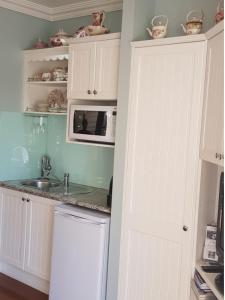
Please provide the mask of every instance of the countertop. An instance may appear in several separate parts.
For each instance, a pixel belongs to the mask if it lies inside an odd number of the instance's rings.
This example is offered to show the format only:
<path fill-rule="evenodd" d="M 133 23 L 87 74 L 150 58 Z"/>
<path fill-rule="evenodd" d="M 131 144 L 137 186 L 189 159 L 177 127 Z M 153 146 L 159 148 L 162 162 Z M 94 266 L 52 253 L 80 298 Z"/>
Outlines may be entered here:
<path fill-rule="evenodd" d="M 56 187 L 52 187 L 47 190 L 41 190 L 33 187 L 27 186 L 22 185 L 21 180 L 17 181 L 0 181 L 0 187 L 18 191 L 20 192 L 27 193 L 45 198 L 51 199 L 65 203 L 67 203 L 86 208 L 110 214 L 111 212 L 111 208 L 107 206 L 107 190 L 88 186 L 81 185 L 73 183 L 70 183 L 67 194 L 65 194 L 65 190 L 63 184 Z"/>

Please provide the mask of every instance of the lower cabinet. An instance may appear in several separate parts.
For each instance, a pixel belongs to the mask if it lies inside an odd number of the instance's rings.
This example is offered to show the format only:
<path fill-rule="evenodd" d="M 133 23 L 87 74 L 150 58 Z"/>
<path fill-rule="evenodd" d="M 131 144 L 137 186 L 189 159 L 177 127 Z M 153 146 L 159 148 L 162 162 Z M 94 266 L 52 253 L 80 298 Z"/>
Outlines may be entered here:
<path fill-rule="evenodd" d="M 1 239 L 0 250 L 1 260 L 19 268 L 23 268 L 24 261 L 25 255 L 25 238 L 26 216 L 26 204 L 23 200 L 23 194 L 17 192 L 11 191 L 2 190 L 1 205 Z"/>
<path fill-rule="evenodd" d="M 2 262 L 7 263 L 34 275 L 42 279 L 49 281 L 50 277 L 50 266 L 52 242 L 53 214 L 54 206 L 60 203 L 52 200 L 22 193 L 6 189 L 1 189 L 0 192 L 1 197 L 0 206 L 1 233 L 0 254 Z"/>

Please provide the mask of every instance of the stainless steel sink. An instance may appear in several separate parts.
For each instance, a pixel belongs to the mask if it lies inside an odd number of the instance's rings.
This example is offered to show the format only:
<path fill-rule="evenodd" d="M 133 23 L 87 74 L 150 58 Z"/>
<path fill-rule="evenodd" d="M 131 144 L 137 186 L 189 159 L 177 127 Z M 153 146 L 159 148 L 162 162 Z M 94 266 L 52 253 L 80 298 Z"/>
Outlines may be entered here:
<path fill-rule="evenodd" d="M 40 178 L 42 179 L 25 180 L 20 183 L 25 186 L 32 187 L 42 190 L 46 190 L 50 188 L 60 186 L 62 182 L 53 180 L 42 178 L 44 179 Z"/>

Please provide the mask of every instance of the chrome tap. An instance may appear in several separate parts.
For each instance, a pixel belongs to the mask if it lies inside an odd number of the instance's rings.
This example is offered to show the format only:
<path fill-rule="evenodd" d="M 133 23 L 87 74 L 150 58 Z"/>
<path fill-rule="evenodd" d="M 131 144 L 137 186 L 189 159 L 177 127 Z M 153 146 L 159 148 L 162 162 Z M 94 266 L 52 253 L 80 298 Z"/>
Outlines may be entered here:
<path fill-rule="evenodd" d="M 44 178 L 48 177 L 52 168 L 50 163 L 50 159 L 47 155 L 43 155 L 45 156 L 42 156 L 41 161 L 41 177 Z"/>

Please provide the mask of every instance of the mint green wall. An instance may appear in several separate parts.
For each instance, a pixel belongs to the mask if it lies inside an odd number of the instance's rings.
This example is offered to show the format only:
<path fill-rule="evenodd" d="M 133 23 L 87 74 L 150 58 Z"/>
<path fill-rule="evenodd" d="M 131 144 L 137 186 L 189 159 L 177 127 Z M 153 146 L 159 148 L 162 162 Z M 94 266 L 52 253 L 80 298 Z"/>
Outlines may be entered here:
<path fill-rule="evenodd" d="M 36 18 L 2 8 L 0 8 L 0 36 L 1 40 L 0 49 L 0 111 L 21 111 L 22 87 L 22 69 L 23 63 L 21 50 L 25 49 L 30 47 L 36 39 L 40 36 L 44 38 L 48 37 L 48 26 L 49 22 Z"/>
<path fill-rule="evenodd" d="M 39 118 L 33 118 L 20 113 L 4 112 L 0 112 L 0 180 L 22 179 L 36 177 L 40 175 L 40 156 L 46 153 L 47 126 L 45 118 L 43 125 L 43 128 L 45 128 L 45 132 L 41 132 L 39 129 Z"/>
<path fill-rule="evenodd" d="M 38 135 L 34 129 L 39 118 L 28 117 L 23 115 L 21 112 L 23 77 L 22 69 L 23 65 L 22 52 L 23 49 L 30 48 L 39 36 L 46 40 L 62 26 L 70 32 L 80 24 L 88 23 L 91 17 L 86 17 L 53 23 L 28 16 L 5 9 L 0 8 L 0 35 L 1 39 L 0 52 L 0 164 L 0 180 L 5 180 L 36 177 L 40 175 L 40 158 L 43 154 L 47 153 L 51 156 L 55 174 L 61 178 L 64 172 L 69 172 L 71 176 L 71 180 L 83 184 L 87 184 L 99 187 L 107 188 L 113 171 L 113 150 L 105 148 L 80 145 L 71 145 L 65 143 L 65 117 L 52 117 L 45 119 L 46 125 L 46 132 L 43 136 Z M 114 31 L 120 31 L 121 23 L 121 12 L 108 13 L 106 24 Z M 49 131 L 47 136 L 47 123 L 49 124 L 48 131 Z"/>
<path fill-rule="evenodd" d="M 63 179 L 63 174 L 66 172 L 70 173 L 70 180 L 73 182 L 107 189 L 113 172 L 113 164 L 114 150 L 110 148 L 97 147 L 82 145 L 76 145 L 66 144 L 65 140 L 66 132 L 66 116 L 52 116 L 45 118 L 26 116 L 21 113 L 13 112 L 0 112 L 0 180 L 9 180 L 31 178 L 35 178 L 40 176 L 40 159 L 42 155 L 47 154 L 51 157 L 52 167 L 52 174 L 57 176 L 58 178 Z M 43 120 L 43 124 L 39 121 Z"/>
<path fill-rule="evenodd" d="M 49 116 L 48 121 L 47 153 L 51 157 L 53 169 L 53 173 L 62 180 L 65 172 L 70 173 L 70 180 L 77 183 L 104 188 L 108 188 L 111 177 L 113 173 L 113 164 L 114 150 L 111 148 L 98 147 L 86 145 L 68 144 L 65 142 L 66 134 L 66 116 L 61 116 L 57 117 Z"/>
<path fill-rule="evenodd" d="M 189 0 L 185 1 L 177 0 L 156 0 L 155 14 L 157 15 L 162 14 L 166 14 L 169 18 L 169 36 L 183 35 L 184 34 L 180 25 L 182 23 L 186 23 L 186 17 L 187 13 L 191 10 L 198 10 L 202 9 L 205 15 L 204 22 L 204 27 L 203 31 L 206 31 L 213 26 L 214 22 L 214 17 L 216 13 L 216 9 L 218 1 L 216 0 Z"/>
<path fill-rule="evenodd" d="M 72 34 L 76 31 L 79 27 L 84 26 L 91 24 L 91 16 L 84 16 L 86 17 L 74 18 L 60 21 L 52 22 L 50 25 L 50 34 L 54 34 L 56 32 L 61 28 L 63 28 L 67 33 Z M 112 12 L 107 12 L 106 17 L 104 24 L 109 30 L 110 28 L 110 32 L 120 32 L 121 30 L 122 15 L 122 11 L 116 11 Z"/>

